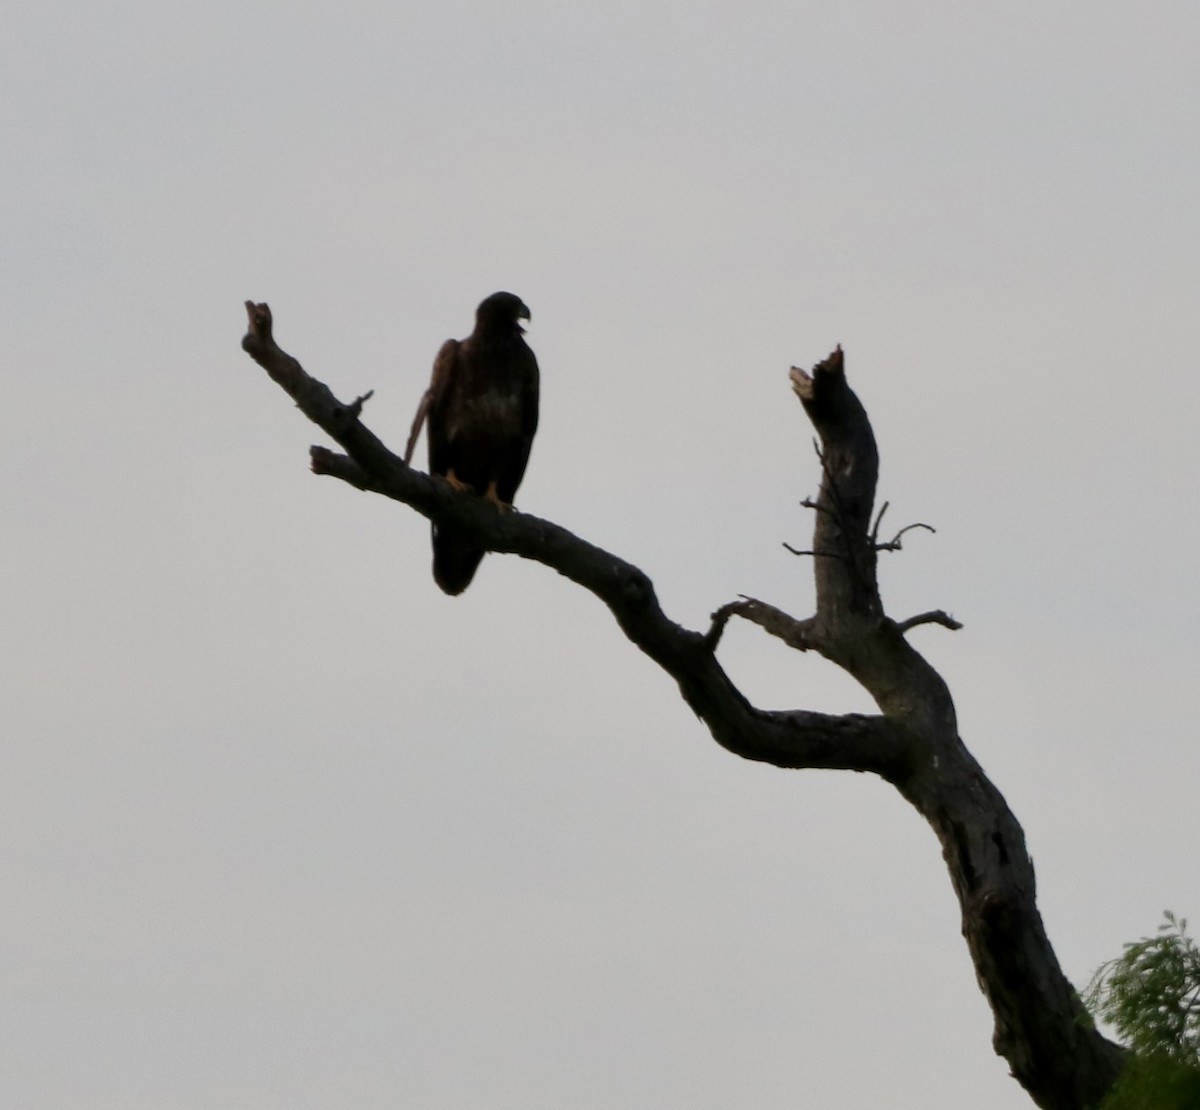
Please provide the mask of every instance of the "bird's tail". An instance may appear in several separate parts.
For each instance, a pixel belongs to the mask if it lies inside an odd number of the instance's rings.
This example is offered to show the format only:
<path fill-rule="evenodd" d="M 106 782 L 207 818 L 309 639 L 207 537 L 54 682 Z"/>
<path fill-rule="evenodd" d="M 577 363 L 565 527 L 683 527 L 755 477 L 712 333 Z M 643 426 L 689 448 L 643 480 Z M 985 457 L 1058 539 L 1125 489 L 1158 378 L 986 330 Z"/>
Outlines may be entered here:
<path fill-rule="evenodd" d="M 485 552 L 465 542 L 459 533 L 444 526 L 434 526 L 432 530 L 433 576 L 438 586 L 448 595 L 457 595 L 463 592 L 471 582 Z"/>

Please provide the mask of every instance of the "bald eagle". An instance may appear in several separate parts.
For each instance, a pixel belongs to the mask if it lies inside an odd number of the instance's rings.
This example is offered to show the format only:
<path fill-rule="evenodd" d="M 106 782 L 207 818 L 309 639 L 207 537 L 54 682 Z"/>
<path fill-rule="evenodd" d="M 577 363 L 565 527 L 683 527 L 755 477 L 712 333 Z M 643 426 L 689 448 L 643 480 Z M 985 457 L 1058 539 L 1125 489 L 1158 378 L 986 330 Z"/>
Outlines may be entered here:
<path fill-rule="evenodd" d="M 456 488 L 484 496 L 505 510 L 509 509 L 526 468 L 538 420 L 539 374 L 536 358 L 524 340 L 519 320 L 530 320 L 530 311 L 518 296 L 500 291 L 484 299 L 477 309 L 474 331 L 463 340 L 446 340 L 435 359 L 427 400 L 429 473 L 443 477 Z M 436 583 L 446 594 L 457 595 L 468 587 L 485 552 L 448 525 L 432 525 L 433 573 Z"/>

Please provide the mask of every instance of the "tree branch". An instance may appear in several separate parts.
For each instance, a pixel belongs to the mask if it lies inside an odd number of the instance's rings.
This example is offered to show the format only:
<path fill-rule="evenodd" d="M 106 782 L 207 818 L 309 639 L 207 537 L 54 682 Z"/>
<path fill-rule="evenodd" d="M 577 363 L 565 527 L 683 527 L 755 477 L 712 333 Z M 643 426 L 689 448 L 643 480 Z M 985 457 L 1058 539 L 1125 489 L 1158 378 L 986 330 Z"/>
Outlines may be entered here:
<path fill-rule="evenodd" d="M 708 636 L 714 647 L 730 617 L 739 616 L 757 625 L 797 650 L 807 651 L 815 648 L 816 625 L 812 620 L 799 620 L 764 602 L 743 595 L 741 600 L 724 605 L 712 615 L 712 624 Z"/>
<path fill-rule="evenodd" d="M 407 504 L 437 523 L 451 523 L 475 545 L 540 562 L 589 590 L 608 607 L 626 636 L 677 681 L 683 698 L 724 748 L 744 758 L 791 768 L 829 768 L 873 773 L 890 782 L 924 816 L 938 837 L 962 914 L 962 926 L 978 979 L 995 1017 L 995 1045 L 1036 1104 L 1049 1110 L 1073 1110 L 1098 1104 L 1123 1068 L 1125 1053 L 1096 1032 L 1051 948 L 1036 906 L 1036 882 L 1020 824 L 959 738 L 953 701 L 941 676 L 909 645 L 903 633 L 924 622 L 960 627 L 940 609 L 896 623 L 885 615 L 876 579 L 877 550 L 898 548 L 904 528 L 890 544 L 878 544 L 878 529 L 886 504 L 871 524 L 879 461 L 867 412 L 846 382 L 841 348 L 808 372 L 793 367 L 791 381 L 820 439 L 821 481 L 811 550 L 831 557 L 814 559 L 817 601 L 815 615 L 800 621 L 767 603 L 746 596 L 717 610 L 705 635 L 682 627 L 664 615 L 650 580 L 639 568 L 551 523 L 518 511 L 500 513 L 491 503 L 409 468 L 360 422 L 361 402 L 345 406 L 275 343 L 268 306 L 246 302 L 250 326 L 242 346 L 347 453 L 313 447 L 312 470 Z M 767 712 L 751 705 L 721 667 L 714 652 L 731 617 L 747 619 L 800 651 L 816 651 L 848 672 L 869 691 L 881 711 L 878 715 Z"/>
<path fill-rule="evenodd" d="M 962 913 L 962 927 L 982 989 L 995 1017 L 994 1045 L 1038 1106 L 1061 1110 L 1098 1105 L 1123 1067 L 1124 1051 L 1098 1033 L 1058 963 L 1036 906 L 1036 881 L 1019 822 L 959 738 L 953 701 L 943 679 L 903 637 L 905 629 L 945 616 L 926 614 L 898 625 L 885 616 L 875 574 L 879 517 L 870 526 L 878 469 L 877 449 L 866 411 L 846 382 L 841 348 L 808 373 L 793 367 L 792 384 L 820 438 L 823 476 L 816 517 L 813 549 L 845 551 L 846 558 L 814 561 L 817 596 L 813 646 L 863 683 L 885 715 L 907 736 L 913 773 L 896 785 L 937 834 Z"/>
<path fill-rule="evenodd" d="M 446 482 L 414 470 L 387 449 L 324 384 L 306 374 L 299 362 L 275 344 L 268 307 L 247 302 L 250 329 L 242 343 L 245 350 L 294 398 L 303 412 L 347 450 L 345 455 L 315 445 L 310 451 L 312 470 L 409 505 L 433 521 L 452 523 L 489 551 L 514 554 L 544 564 L 595 594 L 611 611 L 626 636 L 677 681 L 684 700 L 705 723 L 718 743 L 740 757 L 788 768 L 823 768 L 871 772 L 890 780 L 904 773 L 903 749 L 896 734 L 881 716 L 764 711 L 752 706 L 728 677 L 714 656 L 715 639 L 677 625 L 662 612 L 650 579 L 638 568 L 553 523 L 519 511 L 500 512 L 485 499 L 453 490 Z"/>
<path fill-rule="evenodd" d="M 902 538 L 906 532 L 916 529 L 923 529 L 935 534 L 936 529 L 925 523 L 917 522 L 906 526 L 900 529 L 891 541 L 880 543 L 873 540 L 873 545 L 877 551 L 902 551 Z"/>
<path fill-rule="evenodd" d="M 935 610 L 916 615 L 896 624 L 897 630 L 902 633 L 922 624 L 935 623 L 953 631 L 962 629 L 963 625 L 942 610 Z"/>

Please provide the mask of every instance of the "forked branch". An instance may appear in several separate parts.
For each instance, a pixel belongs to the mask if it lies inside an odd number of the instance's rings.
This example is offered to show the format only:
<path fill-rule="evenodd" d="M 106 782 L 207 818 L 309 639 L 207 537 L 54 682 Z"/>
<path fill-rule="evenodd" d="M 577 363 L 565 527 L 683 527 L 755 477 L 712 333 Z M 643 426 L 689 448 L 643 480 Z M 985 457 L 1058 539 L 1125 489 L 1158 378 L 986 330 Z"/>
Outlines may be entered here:
<path fill-rule="evenodd" d="M 486 499 L 455 491 L 448 483 L 410 468 L 364 426 L 352 406 L 342 404 L 324 384 L 309 376 L 297 361 L 276 345 L 268 306 L 247 302 L 250 327 L 242 346 L 295 400 L 304 413 L 346 449 L 345 455 L 317 445 L 310 449 L 312 471 L 403 502 L 434 521 L 451 520 L 489 550 L 514 554 L 545 564 L 594 593 L 610 610 L 627 637 L 677 680 L 682 695 L 723 747 L 745 758 L 791 768 L 816 767 L 870 772 L 890 780 L 903 772 L 902 746 L 886 721 L 878 716 L 765 711 L 752 706 L 727 675 L 714 655 L 715 639 L 672 622 L 661 609 L 649 578 L 638 568 L 552 523 L 519 511 L 500 513 Z"/>
<path fill-rule="evenodd" d="M 894 784 L 937 834 L 962 914 L 963 933 L 995 1022 L 994 1044 L 1035 1103 L 1049 1110 L 1077 1110 L 1098 1104 L 1123 1067 L 1124 1052 L 1096 1032 L 1056 959 L 1037 910 L 1035 878 L 1020 825 L 959 738 L 953 702 L 942 678 L 910 645 L 903 634 L 923 623 L 957 629 L 959 623 L 938 609 L 896 623 L 886 616 L 875 577 L 877 551 L 898 549 L 906 527 L 885 545 L 877 540 L 882 511 L 872 520 L 878 465 L 877 448 L 866 411 L 846 382 L 841 348 L 809 371 L 792 368 L 792 385 L 819 436 L 822 476 L 811 551 L 826 556 L 813 560 L 817 602 L 814 616 L 799 620 L 768 603 L 745 596 L 716 610 L 706 634 L 683 628 L 664 615 L 650 580 L 640 569 L 552 523 L 517 511 L 500 513 L 488 502 L 414 470 L 391 452 L 361 422 L 362 399 L 346 406 L 275 344 L 268 306 L 246 302 L 250 325 L 242 346 L 346 452 L 313 447 L 312 470 L 407 504 L 436 522 L 450 521 L 485 550 L 511 553 L 549 566 L 599 597 L 630 640 L 676 680 L 682 696 L 720 744 L 738 756 L 791 768 L 817 767 L 871 772 Z M 728 677 L 715 655 L 727 622 L 737 615 L 801 651 L 815 651 L 847 671 L 871 693 L 881 713 L 829 715 L 802 710 L 771 712 L 753 707 Z M 409 457 L 424 414 L 419 409 L 405 454 Z"/>

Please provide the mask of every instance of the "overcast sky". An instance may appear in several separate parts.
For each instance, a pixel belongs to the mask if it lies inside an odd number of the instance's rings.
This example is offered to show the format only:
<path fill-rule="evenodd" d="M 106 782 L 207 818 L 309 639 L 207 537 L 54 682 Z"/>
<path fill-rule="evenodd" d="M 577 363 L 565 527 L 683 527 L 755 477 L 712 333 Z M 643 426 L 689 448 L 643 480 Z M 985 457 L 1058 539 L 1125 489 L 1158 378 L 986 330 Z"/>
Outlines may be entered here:
<path fill-rule="evenodd" d="M 930 522 L 881 567 L 892 616 L 945 607 L 966 625 L 911 634 L 955 690 L 963 736 L 1025 824 L 1050 937 L 1076 984 L 1171 909 L 1200 918 L 1196 860 L 1197 512 L 1200 314 L 1200 6 L 1187 2 L 714 2 L 80 3 L 9 2 L 0 49 L 0 365 L 9 412 L 2 441 L 0 871 L 0 1105 L 37 1110 L 153 1110 L 909 1108 L 1012 1110 L 1030 1105 L 991 1048 L 991 1017 L 974 980 L 936 838 L 895 792 L 870 777 L 754 767 L 719 750 L 664 676 L 628 644 L 601 605 L 543 567 L 491 555 L 465 596 L 444 598 L 430 579 L 427 523 L 407 509 L 307 473 L 307 447 L 321 436 L 240 349 L 246 297 L 270 302 L 280 343 L 345 399 L 375 389 L 364 419 L 398 450 L 441 341 L 469 332 L 478 300 L 503 287 L 526 299 L 543 376 L 542 424 L 518 503 L 643 566 L 672 617 L 693 627 L 742 592 L 808 615 L 812 569 L 780 544 L 806 545 L 818 475 L 808 427 L 786 377 L 839 344 L 878 434 L 890 523 Z M 848 711 L 872 707 L 836 670 L 735 625 L 720 657 L 757 705 Z"/>

